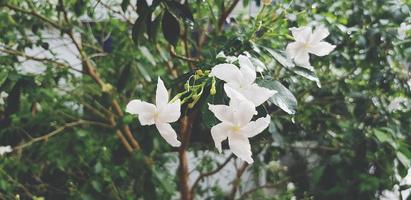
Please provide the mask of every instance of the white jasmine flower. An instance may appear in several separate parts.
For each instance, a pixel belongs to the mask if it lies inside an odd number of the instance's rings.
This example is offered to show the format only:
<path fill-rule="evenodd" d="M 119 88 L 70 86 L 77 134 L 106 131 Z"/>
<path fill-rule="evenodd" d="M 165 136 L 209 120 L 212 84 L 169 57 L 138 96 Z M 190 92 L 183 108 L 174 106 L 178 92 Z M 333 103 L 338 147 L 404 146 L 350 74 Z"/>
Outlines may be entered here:
<path fill-rule="evenodd" d="M 181 115 L 180 110 L 180 101 L 179 99 L 174 102 L 169 102 L 169 95 L 166 89 L 162 80 L 159 77 L 158 80 L 156 94 L 156 105 L 139 100 L 133 100 L 129 102 L 126 108 L 126 112 L 137 115 L 141 125 L 155 125 L 158 130 L 160 134 L 168 143 L 174 147 L 179 147 L 181 144 L 181 142 L 177 140 L 177 135 L 170 123 L 177 121 Z"/>
<path fill-rule="evenodd" d="M 3 154 L 9 153 L 13 151 L 11 147 L 12 146 L 0 146 L 0 156 L 5 155 Z"/>
<path fill-rule="evenodd" d="M 260 118 L 255 121 L 251 121 L 252 117 L 257 113 L 253 104 L 247 100 L 239 101 L 231 98 L 229 106 L 225 105 L 209 105 L 209 108 L 221 122 L 211 128 L 211 134 L 217 149 L 221 153 L 222 149 L 221 142 L 228 138 L 228 141 L 230 149 L 236 156 L 250 164 L 253 163 L 251 148 L 251 146 L 248 138 L 250 138 L 260 133 L 267 128 L 270 122 L 270 117 L 268 114 L 265 118 Z"/>
<path fill-rule="evenodd" d="M 327 42 L 321 41 L 329 35 L 329 30 L 323 27 L 318 27 L 312 32 L 311 27 L 305 26 L 306 27 L 294 28 L 290 28 L 290 29 L 295 40 L 295 42 L 289 43 L 286 48 L 286 53 L 289 58 L 293 59 L 296 64 L 305 67 L 311 66 L 309 60 L 309 53 L 314 54 L 318 56 L 323 56 L 327 55 L 332 51 L 333 51 L 336 46 L 331 44 Z"/>
<path fill-rule="evenodd" d="M 258 86 L 255 82 L 256 77 L 256 73 L 254 65 L 251 62 L 248 57 L 241 55 L 238 58 L 240 66 L 240 69 L 236 66 L 232 64 L 219 64 L 212 68 L 211 75 L 216 77 L 226 82 L 227 82 L 227 86 L 235 90 L 242 95 L 256 106 L 260 105 L 277 92 L 263 87 Z"/>
<path fill-rule="evenodd" d="M 0 94 L 0 105 L 4 105 L 5 104 L 5 100 L 4 99 L 8 97 L 8 93 L 4 92 L 3 90 Z"/>
<path fill-rule="evenodd" d="M 407 35 L 407 31 L 411 30 L 411 25 L 409 24 L 407 24 L 403 22 L 403 23 L 400 24 L 400 26 L 397 31 L 398 33 L 398 37 L 400 40 L 404 40 L 405 39 Z"/>

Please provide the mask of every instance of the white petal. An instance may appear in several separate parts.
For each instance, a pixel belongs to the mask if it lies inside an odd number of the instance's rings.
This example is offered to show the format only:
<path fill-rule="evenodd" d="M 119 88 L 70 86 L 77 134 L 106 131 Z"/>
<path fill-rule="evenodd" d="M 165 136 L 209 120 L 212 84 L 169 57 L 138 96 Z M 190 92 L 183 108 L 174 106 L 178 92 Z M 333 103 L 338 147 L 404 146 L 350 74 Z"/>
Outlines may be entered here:
<path fill-rule="evenodd" d="M 221 121 L 226 122 L 233 123 L 233 113 L 230 107 L 225 105 L 216 105 L 208 104 L 209 106 L 209 110 L 213 112 L 216 118 L 220 120 Z"/>
<path fill-rule="evenodd" d="M 215 144 L 215 146 L 220 153 L 222 152 L 222 147 L 221 142 L 225 140 L 226 139 L 228 134 L 230 131 L 230 127 L 228 124 L 224 123 L 219 123 L 211 128 L 211 134 Z"/>
<path fill-rule="evenodd" d="M 237 100 L 238 101 L 243 101 L 247 100 L 247 98 L 241 94 L 241 88 L 237 88 L 240 86 L 234 84 L 228 83 L 229 84 L 224 84 L 224 90 L 226 94 L 230 99 L 231 100 L 230 103 L 230 105 L 232 100 L 233 102 Z"/>
<path fill-rule="evenodd" d="M 308 42 L 311 36 L 312 32 L 311 27 L 305 26 L 304 27 L 294 28 L 296 27 L 290 28 L 290 29 L 295 40 L 303 43 Z"/>
<path fill-rule="evenodd" d="M 141 125 L 151 125 L 155 124 L 155 113 L 151 113 L 147 114 L 139 114 L 138 117 L 139 120 Z"/>
<path fill-rule="evenodd" d="M 236 156 L 250 164 L 253 163 L 251 148 L 251 146 L 248 139 L 239 135 L 237 135 L 231 134 L 228 139 L 229 143 L 230 149 Z"/>
<path fill-rule="evenodd" d="M 127 104 L 125 112 L 132 114 L 143 114 L 154 113 L 156 108 L 155 105 L 139 100 L 132 100 Z"/>
<path fill-rule="evenodd" d="M 272 96 L 277 93 L 277 91 L 268 89 L 264 87 L 261 87 L 256 84 L 252 84 L 245 89 L 240 92 L 244 95 L 242 96 L 244 96 L 256 106 L 258 106 L 265 102 L 266 101 Z"/>
<path fill-rule="evenodd" d="M 178 100 L 173 103 L 166 104 L 166 105 L 162 107 L 159 111 L 159 117 L 158 119 L 160 123 L 169 123 L 174 122 L 178 120 L 181 114 L 180 109 L 181 105 L 180 104 L 180 100 Z"/>
<path fill-rule="evenodd" d="M 331 44 L 327 42 L 320 42 L 314 45 L 309 48 L 309 53 L 315 54 L 315 55 L 319 56 L 323 56 L 327 55 L 332 51 L 333 51 L 336 46 Z"/>
<path fill-rule="evenodd" d="M 216 77 L 226 82 L 231 82 L 235 83 L 240 84 L 242 80 L 242 74 L 239 68 L 232 64 L 219 64 L 214 67 L 213 67 L 211 71 L 211 75 Z"/>
<path fill-rule="evenodd" d="M 177 140 L 177 135 L 176 133 L 170 124 L 166 123 L 157 123 L 155 124 L 160 134 L 171 146 L 175 147 L 179 147 L 181 144 L 181 142 Z"/>
<path fill-rule="evenodd" d="M 126 107 L 126 112 L 127 112 L 131 114 L 137 114 L 141 125 L 149 125 L 154 124 L 154 117 L 156 110 L 156 109 L 155 105 L 145 102 L 138 100 L 133 100 L 129 102 Z"/>
<path fill-rule="evenodd" d="M 297 65 L 302 66 L 309 66 L 311 65 L 309 61 L 309 56 L 308 51 L 304 50 L 299 50 L 301 51 L 297 52 L 298 54 L 294 57 L 294 61 Z"/>
<path fill-rule="evenodd" d="M 156 105 L 159 109 L 160 108 L 168 103 L 169 99 L 168 91 L 167 91 L 166 87 L 165 87 L 163 82 L 159 76 L 158 79 L 158 80 L 156 92 Z"/>
<path fill-rule="evenodd" d="M 268 127 L 270 123 L 270 119 L 271 119 L 269 115 L 265 116 L 267 117 L 261 118 L 260 118 L 255 121 L 250 122 L 247 126 L 242 129 L 244 136 L 249 137 L 253 137 L 258 134 L 260 133 Z"/>
<path fill-rule="evenodd" d="M 313 44 L 317 43 L 326 38 L 329 34 L 329 33 L 328 29 L 322 26 L 318 27 L 313 31 L 313 32 L 310 39 L 311 43 Z"/>
<path fill-rule="evenodd" d="M 233 111 L 234 124 L 239 126 L 243 126 L 249 123 L 254 115 L 258 113 L 257 112 L 254 105 L 249 101 L 241 101 L 237 104 L 230 104 L 230 107 Z"/>
<path fill-rule="evenodd" d="M 243 75 L 244 80 L 242 80 L 244 83 L 249 84 L 254 83 L 254 82 L 256 78 L 256 73 L 254 65 L 252 63 L 248 57 L 243 55 L 239 55 L 241 56 L 238 56 L 240 67 L 240 69 Z"/>

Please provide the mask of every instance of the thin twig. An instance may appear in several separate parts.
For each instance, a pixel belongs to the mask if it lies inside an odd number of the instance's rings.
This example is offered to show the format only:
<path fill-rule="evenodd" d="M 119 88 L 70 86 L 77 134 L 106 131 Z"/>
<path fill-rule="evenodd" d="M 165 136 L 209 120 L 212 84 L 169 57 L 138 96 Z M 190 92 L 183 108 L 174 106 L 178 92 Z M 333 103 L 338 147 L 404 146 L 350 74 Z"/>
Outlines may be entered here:
<path fill-rule="evenodd" d="M 217 173 L 218 172 L 224 168 L 234 156 L 232 153 L 223 163 L 219 165 L 213 170 L 209 172 L 203 173 L 201 173 L 195 181 L 191 188 L 191 193 L 193 197 L 195 193 L 195 190 L 201 180 L 207 177 Z"/>

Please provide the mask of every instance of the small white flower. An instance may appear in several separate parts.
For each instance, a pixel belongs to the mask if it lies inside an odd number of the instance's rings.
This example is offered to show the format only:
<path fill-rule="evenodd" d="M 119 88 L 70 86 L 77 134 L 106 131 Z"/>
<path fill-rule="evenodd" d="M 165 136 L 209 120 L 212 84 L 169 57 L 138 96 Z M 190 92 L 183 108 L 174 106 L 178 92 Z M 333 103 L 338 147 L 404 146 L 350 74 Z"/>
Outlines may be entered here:
<path fill-rule="evenodd" d="M 0 156 L 4 155 L 4 154 L 12 152 L 14 150 L 10 147 L 12 146 L 0 146 Z"/>
<path fill-rule="evenodd" d="M 177 134 L 169 123 L 177 121 L 181 115 L 180 110 L 180 101 L 179 99 L 174 102 L 169 102 L 169 95 L 166 89 L 162 80 L 159 77 L 158 80 L 156 94 L 156 105 L 139 100 L 133 100 L 129 102 L 126 108 L 126 112 L 137 115 L 141 125 L 155 125 L 161 135 L 168 143 L 174 147 L 179 147 L 181 144 L 181 142 L 177 140 Z"/>
<path fill-rule="evenodd" d="M 3 90 L 0 94 L 0 105 L 4 105 L 5 104 L 5 100 L 4 99 L 8 97 L 8 93 L 4 92 Z"/>
<path fill-rule="evenodd" d="M 327 55 L 332 51 L 333 51 L 336 46 L 331 44 L 327 42 L 321 41 L 329 35 L 329 30 L 323 27 L 317 27 L 313 32 L 311 27 L 305 26 L 306 27 L 294 28 L 290 28 L 290 29 L 295 40 L 295 42 L 289 43 L 286 48 L 286 53 L 289 58 L 294 59 L 295 64 L 305 67 L 310 67 L 309 57 L 309 53 L 314 54 L 318 56 L 323 56 Z"/>
<path fill-rule="evenodd" d="M 250 164 L 253 163 L 251 148 L 251 146 L 248 138 L 250 138 L 260 133 L 267 128 L 270 122 L 270 117 L 268 114 L 265 118 L 260 118 L 255 121 L 251 121 L 252 117 L 257 113 L 253 104 L 246 100 L 239 101 L 236 99 L 231 99 L 229 106 L 225 105 L 213 105 L 209 104 L 209 108 L 221 122 L 211 128 L 211 134 L 217 149 L 221 153 L 222 149 L 221 142 L 228 138 L 228 141 L 230 149 L 236 156 Z"/>
<path fill-rule="evenodd" d="M 409 24 L 407 24 L 403 22 L 403 23 L 400 24 L 400 26 L 397 31 L 398 33 L 398 37 L 400 40 L 404 40 L 406 38 L 407 34 L 406 35 L 407 31 L 411 30 L 411 25 Z"/>
<path fill-rule="evenodd" d="M 277 91 L 266 89 L 268 88 L 261 87 L 254 83 L 256 78 L 256 73 L 254 65 L 251 62 L 248 57 L 241 55 L 238 58 L 240 66 L 240 69 L 236 66 L 232 64 L 219 64 L 212 68 L 211 75 L 216 77 L 226 82 L 227 87 L 229 87 L 235 90 L 242 95 L 256 106 L 260 105 L 277 92 Z M 231 98 L 229 92 L 228 94 L 226 90 L 227 95 Z"/>

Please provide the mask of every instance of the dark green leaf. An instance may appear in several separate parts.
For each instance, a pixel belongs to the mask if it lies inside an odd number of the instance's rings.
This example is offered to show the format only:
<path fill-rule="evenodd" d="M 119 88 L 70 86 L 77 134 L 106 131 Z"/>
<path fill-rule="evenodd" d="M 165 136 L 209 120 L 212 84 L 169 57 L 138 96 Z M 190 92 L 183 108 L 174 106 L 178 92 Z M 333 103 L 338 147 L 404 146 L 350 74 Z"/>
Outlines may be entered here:
<path fill-rule="evenodd" d="M 132 38 L 135 44 L 138 45 L 139 45 L 141 38 L 142 38 L 145 31 L 145 27 L 146 27 L 144 23 L 145 21 L 145 16 L 139 16 L 136 20 L 132 28 Z"/>
<path fill-rule="evenodd" d="M 122 11 L 125 12 L 127 9 L 130 3 L 130 0 L 123 0 L 121 4 Z"/>
<path fill-rule="evenodd" d="M 193 22 L 194 24 L 194 19 L 193 15 L 188 6 L 188 4 L 181 4 L 175 1 L 166 1 L 168 7 L 168 11 L 169 11 L 177 17 L 181 18 L 184 22 L 192 24 Z"/>
<path fill-rule="evenodd" d="M 163 16 L 162 21 L 162 31 L 165 38 L 169 43 L 175 46 L 176 45 L 179 38 L 180 32 L 180 28 L 179 24 L 177 20 L 170 12 L 166 11 Z"/>

